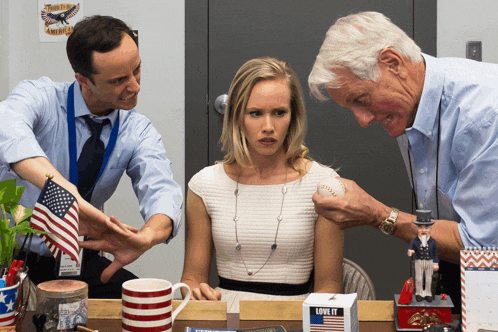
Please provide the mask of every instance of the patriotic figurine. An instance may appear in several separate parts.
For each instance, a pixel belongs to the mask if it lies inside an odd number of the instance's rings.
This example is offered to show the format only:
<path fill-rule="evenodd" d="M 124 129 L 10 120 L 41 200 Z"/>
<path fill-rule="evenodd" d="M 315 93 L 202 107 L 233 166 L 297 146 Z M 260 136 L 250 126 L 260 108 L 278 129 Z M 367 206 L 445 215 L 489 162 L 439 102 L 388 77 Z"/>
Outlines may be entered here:
<path fill-rule="evenodd" d="M 416 210 L 417 219 L 412 222 L 417 226 L 418 232 L 418 236 L 411 241 L 408 252 L 408 256 L 410 257 L 414 254 L 415 262 L 415 298 L 417 302 L 424 300 L 431 303 L 434 298 L 434 294 L 432 294 L 432 280 L 433 273 L 439 270 L 438 257 L 436 241 L 430 237 L 430 232 L 434 223 L 431 219 L 431 210 Z"/>

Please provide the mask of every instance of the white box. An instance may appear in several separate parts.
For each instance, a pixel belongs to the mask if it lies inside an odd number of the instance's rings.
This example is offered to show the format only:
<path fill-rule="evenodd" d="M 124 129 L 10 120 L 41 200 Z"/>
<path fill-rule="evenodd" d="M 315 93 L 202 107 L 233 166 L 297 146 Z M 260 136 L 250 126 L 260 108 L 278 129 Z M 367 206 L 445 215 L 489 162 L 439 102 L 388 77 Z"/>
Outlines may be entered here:
<path fill-rule="evenodd" d="M 358 332 L 359 330 L 357 307 L 357 293 L 349 294 L 311 293 L 303 303 L 303 332 L 320 332 L 331 331 Z"/>

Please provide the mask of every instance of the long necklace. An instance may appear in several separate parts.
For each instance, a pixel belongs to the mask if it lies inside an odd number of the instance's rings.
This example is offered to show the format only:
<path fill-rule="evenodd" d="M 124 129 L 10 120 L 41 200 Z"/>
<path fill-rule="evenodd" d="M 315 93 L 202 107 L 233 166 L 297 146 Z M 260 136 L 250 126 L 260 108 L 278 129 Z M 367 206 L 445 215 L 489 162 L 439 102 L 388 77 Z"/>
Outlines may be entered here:
<path fill-rule="evenodd" d="M 286 185 L 287 181 L 287 166 L 286 169 L 284 184 L 282 188 L 282 198 L 280 212 L 277 218 L 278 223 L 273 243 L 270 247 L 270 253 L 268 257 L 264 263 L 260 268 L 255 271 L 248 269 L 241 252 L 243 246 L 239 243 L 238 234 L 237 223 L 239 219 L 237 212 L 239 190 L 239 186 L 240 174 L 237 180 L 236 187 L 234 191 L 235 199 L 235 211 L 233 220 L 234 220 L 235 227 L 236 243 L 235 248 L 239 253 L 243 264 L 246 270 L 246 273 L 250 276 L 256 274 L 263 269 L 268 262 L 271 257 L 273 253 L 277 248 L 277 238 L 280 224 L 283 219 L 282 213 L 285 195 L 287 193 L 287 189 Z"/>

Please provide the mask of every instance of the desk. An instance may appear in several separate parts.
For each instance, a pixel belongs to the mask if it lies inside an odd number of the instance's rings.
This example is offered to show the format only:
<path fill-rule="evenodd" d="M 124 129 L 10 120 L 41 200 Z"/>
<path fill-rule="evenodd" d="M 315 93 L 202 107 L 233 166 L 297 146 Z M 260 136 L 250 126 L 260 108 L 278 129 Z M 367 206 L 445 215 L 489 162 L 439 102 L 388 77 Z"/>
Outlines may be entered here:
<path fill-rule="evenodd" d="M 226 314 L 226 321 L 218 315 L 220 306 L 216 305 L 216 309 L 209 309 L 213 302 L 205 301 L 199 301 L 191 306 L 191 310 L 184 309 L 174 322 L 173 332 L 183 332 L 185 327 L 197 327 L 211 329 L 231 329 L 261 327 L 273 325 L 282 325 L 288 330 L 302 330 L 300 305 L 302 305 L 302 301 L 298 301 L 286 303 L 276 303 L 285 306 L 287 314 L 291 313 L 292 317 L 281 320 L 272 320 L 266 319 L 256 320 L 257 315 L 244 314 L 242 321 L 239 314 Z M 394 313 L 394 301 L 358 301 L 358 311 L 360 332 L 395 332 Z M 88 317 L 88 327 L 103 332 L 121 332 L 121 300 L 89 300 Z M 31 321 L 33 313 L 28 312 L 22 326 L 22 332 L 34 332 L 35 328 Z M 196 320 L 194 315 L 202 315 L 210 320 Z M 173 306 L 177 305 L 174 300 Z"/>
<path fill-rule="evenodd" d="M 211 329 L 232 329 L 245 328 L 262 327 L 274 325 L 281 325 L 288 330 L 302 330 L 302 321 L 239 321 L 239 314 L 227 314 L 227 321 L 197 321 L 175 320 L 173 328 L 173 332 L 183 332 L 186 327 L 195 327 Z M 359 322 L 360 332 L 396 332 L 394 321 L 389 322 Z M 117 320 L 89 319 L 88 323 L 88 327 L 99 330 L 99 332 L 117 331 L 121 331 L 121 320 Z"/>

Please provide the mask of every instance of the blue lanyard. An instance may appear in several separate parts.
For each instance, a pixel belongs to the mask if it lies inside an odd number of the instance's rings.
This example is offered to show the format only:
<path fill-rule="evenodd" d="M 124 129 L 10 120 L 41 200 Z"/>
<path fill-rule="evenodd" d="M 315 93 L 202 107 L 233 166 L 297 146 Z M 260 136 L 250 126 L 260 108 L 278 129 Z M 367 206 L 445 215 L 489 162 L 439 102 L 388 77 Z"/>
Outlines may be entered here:
<path fill-rule="evenodd" d="M 74 103 L 74 82 L 69 88 L 67 102 L 67 117 L 69 140 L 70 175 L 70 182 L 77 186 L 78 182 L 77 148 Z M 118 117 L 112 129 L 110 138 L 105 152 L 102 165 L 95 183 L 97 183 L 107 164 L 110 156 L 115 146 L 119 129 L 119 110 L 118 113 Z"/>

